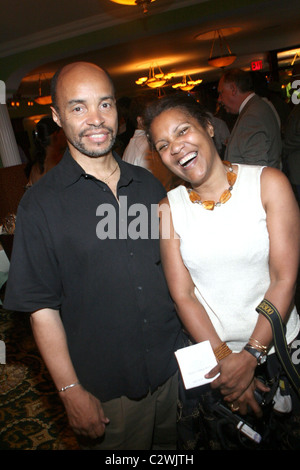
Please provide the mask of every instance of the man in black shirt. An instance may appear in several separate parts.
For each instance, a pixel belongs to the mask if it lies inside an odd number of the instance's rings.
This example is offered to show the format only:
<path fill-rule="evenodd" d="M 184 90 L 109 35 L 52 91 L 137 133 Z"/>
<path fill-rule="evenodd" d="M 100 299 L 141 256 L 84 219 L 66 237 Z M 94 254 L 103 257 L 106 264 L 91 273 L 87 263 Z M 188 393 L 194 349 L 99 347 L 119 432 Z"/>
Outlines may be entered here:
<path fill-rule="evenodd" d="M 181 347 L 181 328 L 168 292 L 160 262 L 157 209 L 157 204 L 165 195 L 163 187 L 148 171 L 123 162 L 112 150 L 117 132 L 117 113 L 113 85 L 110 78 L 104 70 L 93 64 L 78 62 L 64 67 L 53 79 L 52 106 L 53 119 L 64 130 L 69 147 L 60 163 L 31 188 L 23 197 L 18 210 L 13 254 L 4 304 L 6 308 L 32 313 L 31 320 L 36 341 L 64 404 L 71 424 L 77 434 L 94 439 L 102 437 L 98 449 L 128 449 L 175 448 L 176 437 L 175 432 L 177 390 L 175 350 Z"/>

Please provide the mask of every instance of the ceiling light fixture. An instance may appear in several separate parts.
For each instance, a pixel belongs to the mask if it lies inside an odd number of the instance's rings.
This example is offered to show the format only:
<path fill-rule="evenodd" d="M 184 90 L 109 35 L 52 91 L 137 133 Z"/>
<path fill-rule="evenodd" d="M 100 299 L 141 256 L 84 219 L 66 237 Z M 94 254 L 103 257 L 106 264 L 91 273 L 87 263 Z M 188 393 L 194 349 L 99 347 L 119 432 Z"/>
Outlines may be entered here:
<path fill-rule="evenodd" d="M 223 34 L 221 29 L 215 31 L 214 37 L 210 53 L 210 57 L 208 61 L 208 64 L 214 67 L 222 68 L 230 65 L 236 60 L 237 56 L 232 53 L 226 40 Z M 216 56 L 212 56 L 214 48 L 215 42 L 218 37 L 219 41 L 220 55 Z M 225 49 L 225 54 L 224 52 Z"/>
<path fill-rule="evenodd" d="M 138 85 L 146 85 L 151 88 L 159 88 L 163 86 L 169 80 L 175 75 L 171 73 L 165 75 L 157 64 L 156 67 L 158 69 L 158 73 L 155 73 L 155 67 L 154 65 L 150 65 L 149 69 L 149 73 L 148 77 L 140 77 L 135 83 Z"/>
<path fill-rule="evenodd" d="M 40 96 L 34 99 L 35 102 L 40 105 L 50 105 L 52 103 L 51 96 L 49 95 L 47 96 Z"/>
<path fill-rule="evenodd" d="M 141 6 L 143 10 L 144 14 L 148 12 L 148 5 L 149 5 L 156 0 L 109 0 L 112 1 L 112 2 L 124 5 L 135 6 Z"/>
<path fill-rule="evenodd" d="M 298 50 L 294 56 L 294 57 L 291 63 L 291 66 L 294 66 L 295 62 L 298 56 L 300 59 L 300 50 Z"/>
<path fill-rule="evenodd" d="M 39 76 L 39 96 L 34 99 L 35 102 L 40 105 L 50 105 L 52 102 L 51 95 L 42 95 L 42 85 L 41 76 Z"/>
<path fill-rule="evenodd" d="M 182 82 L 172 85 L 173 88 L 179 88 L 184 91 L 188 91 L 192 90 L 195 86 L 201 83 L 202 83 L 202 79 L 194 80 L 193 81 L 189 75 L 188 79 L 189 78 L 188 82 L 186 79 L 186 75 L 184 75 L 182 81 Z"/>

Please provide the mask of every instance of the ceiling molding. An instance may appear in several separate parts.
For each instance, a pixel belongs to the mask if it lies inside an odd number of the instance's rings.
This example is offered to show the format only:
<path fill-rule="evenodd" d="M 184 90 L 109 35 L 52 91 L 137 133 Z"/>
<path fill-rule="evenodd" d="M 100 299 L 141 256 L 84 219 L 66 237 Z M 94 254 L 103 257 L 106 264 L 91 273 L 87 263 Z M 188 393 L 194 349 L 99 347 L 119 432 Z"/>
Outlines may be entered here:
<path fill-rule="evenodd" d="M 80 36 L 86 34 L 95 32 L 143 18 L 140 8 L 125 7 L 123 17 L 118 16 L 114 17 L 114 11 L 120 12 L 120 5 L 116 5 L 111 14 L 103 13 L 60 25 L 52 28 L 50 28 L 0 44 L 0 58 L 6 57 L 43 46 Z M 167 3 L 163 8 L 158 6 L 156 12 L 170 11 L 185 7 L 207 2 L 211 2 L 213 0 L 174 0 L 172 4 Z"/>
<path fill-rule="evenodd" d="M 129 18 L 127 14 L 125 19 L 113 19 L 106 14 L 102 14 L 61 25 L 53 28 L 46 29 L 36 33 L 9 41 L 0 45 L 0 58 L 2 58 L 26 51 L 57 42 L 93 32 L 122 24 L 140 17 L 139 13 L 133 13 Z"/>

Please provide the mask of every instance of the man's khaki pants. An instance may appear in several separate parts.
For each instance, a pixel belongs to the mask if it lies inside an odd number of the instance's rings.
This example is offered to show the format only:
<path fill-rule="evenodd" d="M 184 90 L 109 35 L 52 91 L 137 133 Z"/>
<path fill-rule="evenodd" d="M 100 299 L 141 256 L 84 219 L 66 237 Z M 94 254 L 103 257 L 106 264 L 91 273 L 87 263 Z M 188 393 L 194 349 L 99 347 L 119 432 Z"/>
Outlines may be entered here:
<path fill-rule="evenodd" d="M 93 445 L 82 445 L 82 449 L 115 450 L 176 450 L 176 421 L 178 389 L 178 376 L 177 373 L 154 392 L 139 400 L 131 400 L 126 397 L 122 397 L 106 402 L 101 403 L 105 414 L 111 422 L 106 426 L 105 436 L 101 439 L 89 443 Z"/>

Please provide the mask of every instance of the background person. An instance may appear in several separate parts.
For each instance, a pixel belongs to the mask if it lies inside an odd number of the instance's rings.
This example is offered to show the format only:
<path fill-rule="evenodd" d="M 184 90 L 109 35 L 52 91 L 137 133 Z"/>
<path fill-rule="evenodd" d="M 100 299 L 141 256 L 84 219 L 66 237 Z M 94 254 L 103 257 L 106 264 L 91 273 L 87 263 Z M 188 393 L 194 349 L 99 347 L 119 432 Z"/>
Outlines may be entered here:
<path fill-rule="evenodd" d="M 219 95 L 218 102 L 225 107 L 225 110 L 229 113 L 238 115 L 237 119 L 229 137 L 224 158 L 232 163 L 240 163 L 254 165 L 264 165 L 277 168 L 281 168 L 281 156 L 282 146 L 280 128 L 276 117 L 270 106 L 262 98 L 255 94 L 253 83 L 250 73 L 244 71 L 239 69 L 231 69 L 223 73 L 218 85 L 218 91 Z"/>
<path fill-rule="evenodd" d="M 286 123 L 284 143 L 283 153 L 287 175 L 294 189 L 299 204 L 300 206 L 300 105 L 296 105 L 293 110 L 292 110 Z"/>
<path fill-rule="evenodd" d="M 129 163 L 143 167 L 152 173 L 162 184 L 167 191 L 175 187 L 180 184 L 180 181 L 162 162 L 157 151 L 150 146 L 144 129 L 143 116 L 145 110 L 148 104 L 153 101 L 153 97 L 143 96 L 139 96 L 132 99 L 129 110 L 129 120 L 132 124 L 135 130 L 123 154 L 123 160 Z"/>
<path fill-rule="evenodd" d="M 300 206 L 300 98 L 299 90 L 300 80 L 300 62 L 294 66 L 293 71 L 292 79 L 296 85 L 298 85 L 294 98 L 294 106 L 288 117 L 286 123 L 284 141 L 283 150 L 284 164 L 284 168 L 289 179 L 294 189 L 299 204 Z"/>
<path fill-rule="evenodd" d="M 67 146 L 66 137 L 65 139 L 64 131 L 53 121 L 52 117 L 44 117 L 37 123 L 36 128 L 33 134 L 35 147 L 34 157 L 33 161 L 26 170 L 28 172 L 30 169 L 28 185 L 30 186 L 36 182 L 58 163 L 61 159 Z"/>

